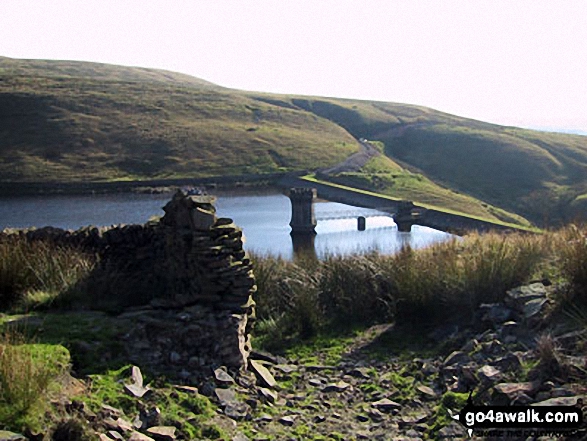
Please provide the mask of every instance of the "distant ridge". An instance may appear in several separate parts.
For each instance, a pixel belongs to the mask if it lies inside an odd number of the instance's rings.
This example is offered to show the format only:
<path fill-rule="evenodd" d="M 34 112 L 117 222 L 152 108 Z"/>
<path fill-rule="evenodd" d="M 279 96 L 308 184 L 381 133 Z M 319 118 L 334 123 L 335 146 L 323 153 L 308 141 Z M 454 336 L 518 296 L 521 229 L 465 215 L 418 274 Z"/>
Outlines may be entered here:
<path fill-rule="evenodd" d="M 0 56 L 0 76 L 20 76 L 62 78 L 80 78 L 109 81 L 148 82 L 180 86 L 222 89 L 221 87 L 210 82 L 188 75 L 165 70 L 148 68 L 120 66 L 102 63 L 71 61 L 35 60 L 14 59 Z"/>
<path fill-rule="evenodd" d="M 523 217 L 543 226 L 587 217 L 587 137 L 500 126 L 447 114 L 423 106 L 347 99 L 294 96 L 240 91 L 226 88 L 186 75 L 162 70 L 73 61 L 23 60 L 0 57 L 0 182 L 102 182 L 260 175 L 331 168 L 359 150 L 361 138 L 376 142 L 383 155 L 373 157 L 356 172 L 337 173 L 332 179 L 366 189 L 487 217 L 524 222 Z"/>

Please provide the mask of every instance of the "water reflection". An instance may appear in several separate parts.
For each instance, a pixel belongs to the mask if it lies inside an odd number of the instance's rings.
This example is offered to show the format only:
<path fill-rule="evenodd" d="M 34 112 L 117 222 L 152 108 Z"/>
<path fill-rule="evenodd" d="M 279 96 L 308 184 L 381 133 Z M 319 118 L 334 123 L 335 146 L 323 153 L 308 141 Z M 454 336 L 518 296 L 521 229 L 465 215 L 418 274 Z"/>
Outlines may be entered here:
<path fill-rule="evenodd" d="M 347 219 L 319 220 L 316 228 L 317 236 L 293 241 L 290 235 L 291 204 L 288 197 L 274 191 L 260 194 L 243 194 L 235 195 L 219 193 L 216 206 L 218 216 L 231 218 L 243 229 L 246 240 L 244 249 L 257 254 L 267 254 L 290 259 L 296 254 L 311 252 L 311 256 L 321 258 L 329 254 L 348 254 L 378 250 L 383 253 L 394 253 L 406 245 L 417 249 L 452 237 L 446 233 L 415 225 L 410 233 L 399 232 L 392 219 L 375 210 L 365 209 L 329 202 L 315 203 L 315 211 L 318 219 L 325 213 L 347 210 L 355 216 Z M 170 195 L 115 194 L 111 195 L 77 196 L 49 196 L 0 198 L 0 229 L 7 227 L 23 228 L 33 226 L 40 227 L 50 225 L 55 227 L 76 229 L 88 225 L 106 226 L 115 224 L 145 223 L 151 216 L 163 214 L 162 207 L 169 201 Z M 358 231 L 357 216 L 366 216 L 366 231 Z"/>
<path fill-rule="evenodd" d="M 294 257 L 301 259 L 317 260 L 318 256 L 316 252 L 315 241 L 316 235 L 312 234 L 296 234 L 291 236 Z"/>

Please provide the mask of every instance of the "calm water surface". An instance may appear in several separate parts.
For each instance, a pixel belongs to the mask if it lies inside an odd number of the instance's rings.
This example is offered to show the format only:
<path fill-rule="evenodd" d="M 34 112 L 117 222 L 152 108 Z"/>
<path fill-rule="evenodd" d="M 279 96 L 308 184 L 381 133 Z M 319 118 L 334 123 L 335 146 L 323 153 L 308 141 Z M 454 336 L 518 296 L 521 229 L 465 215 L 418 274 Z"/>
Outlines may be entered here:
<path fill-rule="evenodd" d="M 0 197 L 0 230 L 7 227 L 18 228 L 52 226 L 69 229 L 76 229 L 87 225 L 106 226 L 118 224 L 143 223 L 153 216 L 164 214 L 162 208 L 170 199 L 171 195 L 125 194 L 67 196 Z M 356 216 L 351 219 L 319 220 L 314 245 L 317 254 L 322 257 L 327 254 L 349 254 L 377 249 L 384 253 L 393 253 L 407 243 L 417 249 L 450 238 L 449 234 L 424 227 L 414 226 L 411 233 L 400 233 L 392 219 L 375 210 L 363 209 L 333 202 L 315 203 L 315 212 L 318 219 L 349 210 Z M 277 255 L 290 259 L 294 253 L 290 230 L 291 206 L 288 198 L 280 193 L 265 192 L 257 194 L 235 194 L 219 193 L 216 207 L 218 217 L 230 217 L 243 229 L 246 239 L 245 248 L 255 253 Z M 357 214 L 367 216 L 367 230 L 357 231 Z"/>

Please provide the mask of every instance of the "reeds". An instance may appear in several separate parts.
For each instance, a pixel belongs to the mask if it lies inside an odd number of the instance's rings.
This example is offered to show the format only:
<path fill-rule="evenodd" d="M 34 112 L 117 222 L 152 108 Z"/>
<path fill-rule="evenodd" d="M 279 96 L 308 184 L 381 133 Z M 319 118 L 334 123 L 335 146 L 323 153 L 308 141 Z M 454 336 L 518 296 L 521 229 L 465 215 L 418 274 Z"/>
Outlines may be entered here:
<path fill-rule="evenodd" d="M 572 225 L 561 231 L 561 243 L 559 252 L 560 256 L 562 273 L 571 284 L 575 302 L 581 306 L 587 306 L 587 228 L 581 228 L 575 225 Z"/>
<path fill-rule="evenodd" d="M 90 272 L 95 263 L 95 258 L 74 248 L 58 246 L 46 241 L 29 241 L 22 237 L 16 235 L 12 236 L 0 236 L 0 310 L 5 310 L 19 303 L 31 306 L 40 302 L 47 303 L 52 301 L 60 294 L 71 288 L 83 277 Z"/>
<path fill-rule="evenodd" d="M 331 256 L 321 261 L 290 262 L 269 257 L 255 257 L 255 272 L 259 288 L 257 295 L 259 321 L 272 320 L 274 330 L 280 323 L 289 325 L 282 334 L 290 335 L 300 329 L 313 332 L 331 326 L 366 324 L 395 320 L 428 325 L 450 319 L 466 322 L 472 318 L 479 304 L 499 302 L 504 298 L 506 291 L 541 275 L 546 266 L 552 265 L 565 241 L 558 238 L 569 234 L 564 231 L 542 235 L 522 234 L 472 234 L 463 238 L 437 244 L 422 250 L 414 250 L 408 247 L 393 255 L 374 253 L 341 257 Z M 559 260 L 558 265 L 567 264 L 566 274 L 570 274 L 572 256 Z M 557 272 L 565 272 L 559 267 Z"/>

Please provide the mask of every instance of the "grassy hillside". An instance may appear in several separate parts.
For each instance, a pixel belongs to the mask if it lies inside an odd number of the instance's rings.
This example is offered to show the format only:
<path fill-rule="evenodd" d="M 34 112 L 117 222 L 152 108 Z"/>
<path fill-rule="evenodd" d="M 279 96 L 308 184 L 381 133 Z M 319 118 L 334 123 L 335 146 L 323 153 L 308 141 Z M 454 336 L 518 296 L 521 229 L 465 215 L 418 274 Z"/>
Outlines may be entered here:
<path fill-rule="evenodd" d="M 320 98 L 292 98 L 282 101 L 287 104 L 293 104 L 340 124 L 355 136 L 383 142 L 387 156 L 408 170 L 419 173 L 435 182 L 454 191 L 467 194 L 483 201 L 517 213 L 543 224 L 566 222 L 587 216 L 587 136 L 543 132 L 500 126 L 447 114 L 423 107 L 386 103 Z M 393 179 L 387 184 L 379 182 L 380 191 L 390 193 L 402 180 Z M 377 185 L 371 185 L 371 189 L 377 189 Z"/>
<path fill-rule="evenodd" d="M 160 84 L 168 86 L 170 85 L 211 89 L 219 90 L 224 88 L 207 81 L 188 75 L 164 70 L 135 67 L 126 67 L 106 64 L 86 62 L 43 60 L 27 60 L 13 59 L 0 56 L 0 73 L 1 77 L 14 76 L 40 78 L 44 77 L 65 79 L 70 78 L 82 78 L 100 81 L 137 82 Z"/>
<path fill-rule="evenodd" d="M 76 63 L 14 61 L 9 59 L 0 59 L 0 179 L 4 181 L 48 181 L 115 180 L 198 177 L 294 170 L 334 165 L 358 149 L 357 141 L 340 126 L 304 111 L 282 108 L 256 101 L 239 92 L 227 91 L 199 80 L 188 81 L 182 76 L 155 70 L 117 67 L 82 63 L 78 69 Z"/>
<path fill-rule="evenodd" d="M 420 106 L 328 98 L 300 97 L 230 90 L 190 76 L 160 70 L 115 66 L 92 63 L 10 59 L 0 57 L 0 182 L 112 181 L 202 177 L 268 173 L 332 167 L 360 149 L 358 138 L 381 141 L 384 155 L 373 159 L 360 170 L 334 177 L 374 191 L 470 212 L 508 210 L 497 216 L 509 218 L 512 212 L 539 223 L 553 223 L 587 216 L 587 137 L 534 131 L 499 126 L 451 115 Z"/>

